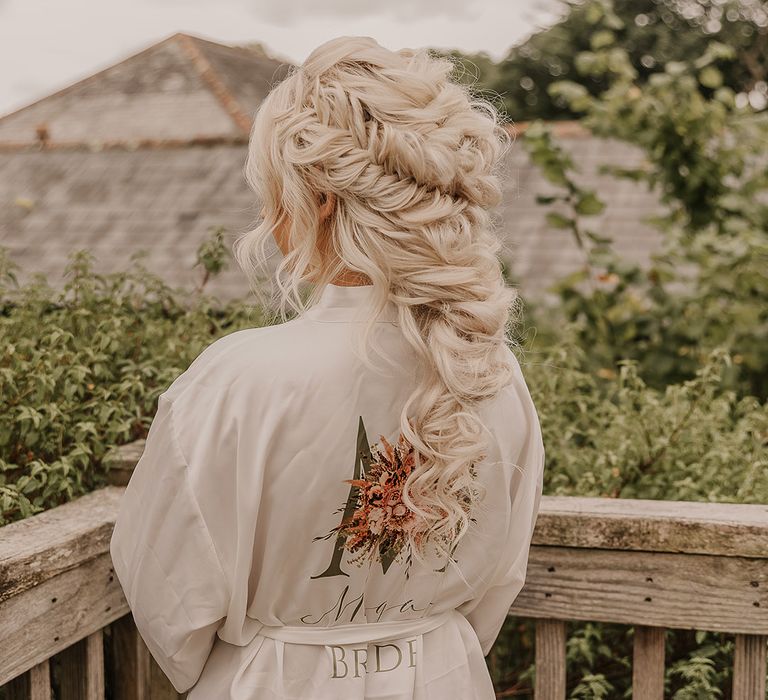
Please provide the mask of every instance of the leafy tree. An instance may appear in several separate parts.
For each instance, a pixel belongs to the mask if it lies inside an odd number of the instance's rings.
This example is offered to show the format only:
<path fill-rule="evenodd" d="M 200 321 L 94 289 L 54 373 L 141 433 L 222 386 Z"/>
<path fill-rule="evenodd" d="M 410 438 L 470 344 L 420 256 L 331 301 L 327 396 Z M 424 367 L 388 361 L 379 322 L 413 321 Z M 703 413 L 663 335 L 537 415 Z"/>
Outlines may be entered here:
<path fill-rule="evenodd" d="M 706 97 L 722 86 L 731 88 L 741 106 L 750 102 L 754 109 L 763 110 L 768 102 L 768 2 L 764 0 L 615 0 L 612 7 L 616 22 L 608 22 L 597 32 L 594 27 L 600 8 L 583 0 L 562 0 L 562 19 L 550 27 L 534 34 L 522 43 L 511 48 L 505 58 L 496 65 L 486 54 L 462 55 L 453 51 L 454 57 L 463 58 L 468 67 L 460 72 L 460 78 L 466 82 L 477 80 L 479 89 L 500 95 L 507 114 L 515 121 L 569 119 L 578 118 L 578 113 L 561 97 L 548 91 L 549 86 L 558 80 L 568 79 L 580 82 L 592 96 L 602 93 L 608 87 L 605 78 L 594 74 L 584 76 L 579 72 L 575 57 L 581 52 L 596 49 L 607 43 L 621 45 L 627 54 L 627 60 L 637 73 L 637 81 L 640 86 L 665 63 L 687 60 L 691 56 L 702 55 L 712 40 L 732 48 L 732 55 L 719 57 L 714 70 L 704 71 L 698 90 Z"/>
<path fill-rule="evenodd" d="M 768 394 L 768 360 L 763 350 L 768 340 L 768 208 L 761 196 L 768 188 L 768 119 L 747 105 L 739 107 L 730 88 L 721 87 L 708 98 L 698 90 L 702 77 L 730 49 L 714 42 L 701 57 L 685 62 L 669 62 L 641 85 L 623 47 L 607 40 L 595 50 L 582 52 L 574 58 L 582 73 L 598 75 L 606 81 L 606 90 L 595 98 L 577 81 L 558 81 L 549 88 L 585 116 L 581 123 L 598 136 L 630 142 L 643 150 L 646 157 L 638 168 L 604 165 L 600 171 L 646 183 L 667 207 L 667 213 L 647 220 L 662 230 L 664 243 L 648 271 L 620 259 L 611 248 L 610 231 L 594 232 L 583 222 L 605 208 L 598 193 L 578 186 L 578 169 L 540 121 L 531 125 L 522 138 L 531 158 L 548 180 L 562 189 L 562 193 L 536 198 L 544 205 L 558 203 L 558 210 L 547 213 L 548 224 L 572 237 L 584 255 L 584 266 L 554 286 L 562 301 L 560 312 L 580 326 L 579 342 L 590 349 L 590 361 L 603 372 L 612 373 L 621 359 L 633 358 L 641 362 L 641 377 L 658 388 L 692 377 L 707 351 L 723 343 L 735 353 L 731 380 L 739 392 L 765 398 Z M 594 3 L 597 33 L 618 22 L 607 3 Z"/>
<path fill-rule="evenodd" d="M 549 91 L 566 100 L 595 134 L 631 142 L 645 151 L 645 164 L 634 170 L 608 165 L 603 171 L 655 187 L 669 211 L 654 220 L 665 236 L 665 246 L 648 271 L 624 262 L 612 251 L 610 231 L 595 232 L 584 222 L 604 209 L 599 193 L 578 185 L 578 170 L 541 121 L 533 122 L 522 138 L 532 160 L 561 192 L 537 198 L 542 205 L 559 205 L 547 215 L 551 226 L 572 237 L 584 254 L 585 267 L 556 284 L 566 322 L 559 338 L 559 356 L 535 351 L 527 368 L 552 458 L 545 487 L 548 493 L 640 498 L 726 501 L 747 498 L 763 503 L 768 493 L 765 331 L 768 327 L 768 223 L 763 195 L 767 188 L 765 167 L 766 121 L 745 103 L 739 104 L 730 88 L 721 87 L 708 94 L 699 88 L 728 49 L 714 42 L 698 58 L 667 63 L 642 83 L 621 45 L 605 38 L 574 58 L 581 70 L 603 78 L 606 88 L 595 97 L 578 81 L 553 82 Z M 631 628 L 595 623 L 572 623 L 568 628 L 567 678 L 570 698 L 631 698 Z M 730 697 L 733 639 L 717 632 L 668 630 L 666 637 L 665 697 L 680 699 Z M 510 617 L 493 652 L 490 666 L 501 693 L 529 698 L 533 672 L 532 623 Z M 725 493 L 721 488 L 725 465 L 709 461 L 738 433 L 740 449 L 751 455 L 749 467 L 737 477 L 737 492 Z M 609 3 L 595 2 L 595 33 L 617 21 Z M 716 414 L 725 421 L 712 433 L 705 427 Z M 657 414 L 663 405 L 674 410 Z"/>

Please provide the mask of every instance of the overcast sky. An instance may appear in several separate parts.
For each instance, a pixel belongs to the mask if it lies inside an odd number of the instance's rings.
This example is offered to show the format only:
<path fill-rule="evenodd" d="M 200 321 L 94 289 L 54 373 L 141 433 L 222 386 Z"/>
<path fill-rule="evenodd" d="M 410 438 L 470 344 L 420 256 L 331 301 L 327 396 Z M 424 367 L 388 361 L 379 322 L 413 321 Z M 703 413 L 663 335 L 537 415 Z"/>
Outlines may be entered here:
<path fill-rule="evenodd" d="M 389 49 L 423 46 L 459 48 L 466 51 L 485 51 L 498 60 L 509 48 L 543 26 L 551 24 L 563 10 L 557 0 L 323 0 L 0 0 L 0 115 L 12 111 L 134 53 L 180 30 L 222 43 L 261 42 L 274 53 L 299 64 L 315 46 L 337 35 L 371 35 Z"/>

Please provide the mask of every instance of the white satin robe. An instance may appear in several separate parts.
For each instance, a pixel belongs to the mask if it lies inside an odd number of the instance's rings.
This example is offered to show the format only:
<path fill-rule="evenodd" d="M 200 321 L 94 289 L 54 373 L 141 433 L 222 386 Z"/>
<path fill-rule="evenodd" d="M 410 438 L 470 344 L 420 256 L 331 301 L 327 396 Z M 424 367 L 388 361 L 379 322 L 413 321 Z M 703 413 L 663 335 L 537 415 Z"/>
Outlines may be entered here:
<path fill-rule="evenodd" d="M 494 693 L 485 659 L 525 578 L 529 547 L 541 495 L 544 448 L 537 414 L 517 359 L 515 380 L 481 408 L 488 434 L 488 457 L 478 464 L 478 477 L 488 490 L 469 530 L 443 568 L 383 555 L 380 545 L 371 548 L 373 558 L 355 561 L 350 532 L 339 533 L 344 507 L 358 509 L 360 489 L 344 481 L 370 474 L 371 457 L 398 440 L 400 410 L 414 386 L 418 361 L 399 329 L 395 307 L 391 303 L 375 323 L 376 345 L 394 364 L 372 355 L 376 368 L 367 367 L 355 353 L 351 335 L 363 325 L 372 288 L 327 285 L 318 306 L 286 323 L 234 332 L 210 344 L 160 397 L 144 450 L 122 499 L 110 545 L 115 570 L 143 641 L 176 689 L 192 700 L 493 700 Z M 386 520 L 404 512 L 391 501 L 368 519 L 372 543 Z"/>

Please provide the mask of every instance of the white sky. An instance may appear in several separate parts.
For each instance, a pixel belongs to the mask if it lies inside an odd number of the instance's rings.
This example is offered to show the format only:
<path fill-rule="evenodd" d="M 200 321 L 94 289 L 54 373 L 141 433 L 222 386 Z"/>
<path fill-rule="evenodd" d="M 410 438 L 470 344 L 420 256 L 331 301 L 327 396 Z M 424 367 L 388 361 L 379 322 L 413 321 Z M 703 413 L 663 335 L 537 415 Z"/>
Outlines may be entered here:
<path fill-rule="evenodd" d="M 338 35 L 370 35 L 390 49 L 425 46 L 478 51 L 484 50 L 496 59 L 540 27 L 553 23 L 563 10 L 557 0 L 363 0 L 0 0 L 0 115 L 12 111 L 134 53 L 180 30 L 223 43 L 262 42 L 270 51 L 299 64 L 315 46 Z"/>

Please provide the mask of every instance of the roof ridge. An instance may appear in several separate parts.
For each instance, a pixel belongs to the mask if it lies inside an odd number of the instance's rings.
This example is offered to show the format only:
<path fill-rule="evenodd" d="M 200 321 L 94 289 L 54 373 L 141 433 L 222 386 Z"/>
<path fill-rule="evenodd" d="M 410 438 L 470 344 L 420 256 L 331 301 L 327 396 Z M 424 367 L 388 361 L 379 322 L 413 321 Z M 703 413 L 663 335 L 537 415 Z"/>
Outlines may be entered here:
<path fill-rule="evenodd" d="M 146 46 L 138 51 L 128 54 L 93 73 L 91 73 L 82 78 L 77 79 L 61 88 L 29 102 L 9 112 L 0 114 L 0 121 L 6 118 L 17 114 L 25 110 L 51 98 L 60 96 L 67 93 L 76 88 L 89 83 L 101 77 L 107 72 L 120 65 L 130 60 L 132 60 L 152 51 L 165 44 L 175 39 L 180 33 L 176 33 Z"/>
<path fill-rule="evenodd" d="M 221 48 L 233 51 L 243 52 L 249 55 L 254 55 L 261 57 L 259 53 L 241 44 L 223 44 L 204 37 L 199 35 L 181 32 L 177 34 L 191 38 L 194 41 L 201 44 L 209 44 Z M 273 57 L 265 53 L 263 57 L 274 60 L 278 60 Z"/>
<path fill-rule="evenodd" d="M 197 44 L 200 39 L 192 35 L 182 33 L 178 33 L 170 37 L 178 43 L 204 83 L 219 103 L 229 115 L 237 127 L 245 134 L 249 134 L 251 127 L 251 119 L 245 111 L 235 96 L 230 92 L 225 83 L 215 70 Z M 216 42 L 207 42 L 228 48 L 232 48 Z"/>
<path fill-rule="evenodd" d="M 123 56 L 95 72 L 73 81 L 61 88 L 24 104 L 9 112 L 0 114 L 0 121 L 15 115 L 49 99 L 64 95 L 77 88 L 100 79 L 107 72 L 128 61 L 135 59 L 171 42 L 179 44 L 184 54 L 190 61 L 206 87 L 210 90 L 241 131 L 250 132 L 251 120 L 236 99 L 229 91 L 201 51 L 194 43 L 200 41 L 224 48 L 242 48 L 243 52 L 249 50 L 244 47 L 234 47 L 198 37 L 184 32 L 176 32 L 137 51 Z"/>

